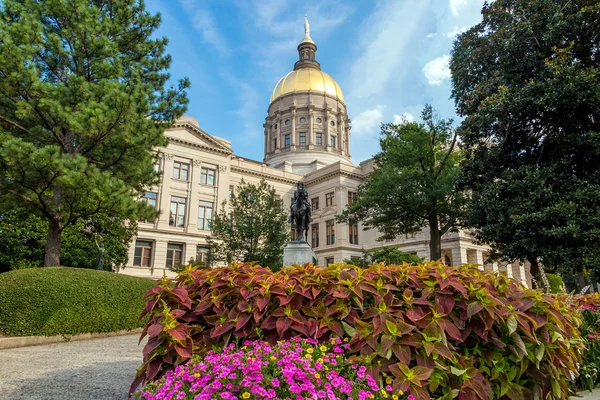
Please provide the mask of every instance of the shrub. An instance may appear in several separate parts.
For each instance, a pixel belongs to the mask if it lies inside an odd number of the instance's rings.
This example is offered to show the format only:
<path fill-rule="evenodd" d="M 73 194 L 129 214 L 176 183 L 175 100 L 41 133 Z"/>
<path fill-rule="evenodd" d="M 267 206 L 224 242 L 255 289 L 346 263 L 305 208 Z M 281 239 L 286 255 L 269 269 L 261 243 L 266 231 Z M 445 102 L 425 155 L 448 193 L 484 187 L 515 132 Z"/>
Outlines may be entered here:
<path fill-rule="evenodd" d="M 550 273 L 546 273 L 546 276 L 548 280 L 549 287 L 548 289 L 550 293 L 558 294 L 560 293 L 564 293 L 565 291 L 565 286 L 562 277 L 559 275 L 554 274 Z"/>
<path fill-rule="evenodd" d="M 347 264 L 365 268 L 373 264 L 382 263 L 389 265 L 400 265 L 404 263 L 413 264 L 418 264 L 423 263 L 423 259 L 417 255 L 401 251 L 397 246 L 389 246 L 367 252 L 364 252 L 360 258 L 345 260 Z"/>
<path fill-rule="evenodd" d="M 576 325 L 580 322 L 568 312 L 565 305 L 538 291 L 525 288 L 507 276 L 489 274 L 471 266 L 451 267 L 433 262 L 415 266 L 372 266 L 366 269 L 337 265 L 322 269 L 311 265 L 288 267 L 276 273 L 258 266 L 236 264 L 226 268 L 198 271 L 190 267 L 180 273 L 174 286 L 166 278 L 148 293 L 149 300 L 142 315 L 151 314 L 144 333 L 150 337 L 144 349 L 144 361 L 131 388 L 186 362 L 195 354 L 203 355 L 213 346 L 225 347 L 235 338 L 256 339 L 260 333 L 270 343 L 297 336 L 326 341 L 333 337 L 349 338 L 350 362 L 366 364 L 369 375 L 377 379 L 384 373 L 392 375 L 394 391 L 409 389 L 416 399 L 443 398 L 487 399 L 568 398 L 567 382 L 581 359 L 579 352 L 583 347 Z"/>
<path fill-rule="evenodd" d="M 169 371 L 160 379 L 147 385 L 135 395 L 139 399 L 157 400 L 168 399 L 228 399 L 251 398 L 271 399 L 302 398 L 306 399 L 319 398 L 382 399 L 387 398 L 402 399 L 413 398 L 403 394 L 397 395 L 392 394 L 392 387 L 388 384 L 380 388 L 370 376 L 365 374 L 367 368 L 355 364 L 347 365 L 345 351 L 349 348 L 348 344 L 342 345 L 340 338 L 318 344 L 317 340 L 295 338 L 291 341 L 281 341 L 273 346 L 261 341 L 246 341 L 243 347 L 238 348 L 232 343 L 221 352 L 210 351 L 203 359 L 195 358 L 192 362 L 179 366 L 173 371 Z"/>
<path fill-rule="evenodd" d="M 144 306 L 143 294 L 155 285 L 154 281 L 146 279 L 93 270 L 62 267 L 47 267 L 18 270 L 0 274 L 0 334 L 16 336 L 71 334 L 94 332 L 107 332 L 132 329 L 142 326 L 143 322 L 138 320 L 139 312 Z"/>

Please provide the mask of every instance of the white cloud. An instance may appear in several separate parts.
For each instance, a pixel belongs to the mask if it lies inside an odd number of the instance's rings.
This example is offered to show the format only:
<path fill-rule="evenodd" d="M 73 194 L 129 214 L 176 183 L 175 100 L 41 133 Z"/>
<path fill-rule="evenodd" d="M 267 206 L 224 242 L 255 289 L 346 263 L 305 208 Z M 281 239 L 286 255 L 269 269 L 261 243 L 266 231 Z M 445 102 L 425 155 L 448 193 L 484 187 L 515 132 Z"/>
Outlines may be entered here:
<path fill-rule="evenodd" d="M 427 35 L 426 38 L 430 38 L 429 39 L 434 37 L 438 34 L 436 33 L 431 33 Z"/>
<path fill-rule="evenodd" d="M 380 2 L 378 7 L 363 23 L 359 30 L 361 41 L 356 51 L 360 55 L 350 68 L 347 90 L 348 94 L 347 98 L 358 99 L 380 94 L 388 85 L 391 80 L 400 81 L 406 72 L 405 68 L 400 67 L 411 57 L 410 47 L 414 42 L 416 33 L 422 29 L 424 19 L 427 15 L 430 5 L 428 1 L 391 1 L 386 3 Z"/>
<path fill-rule="evenodd" d="M 450 68 L 449 70 L 450 55 L 444 55 L 428 62 L 423 68 L 423 72 L 429 84 L 435 86 L 441 85 L 445 80 L 449 80 L 451 77 Z"/>
<path fill-rule="evenodd" d="M 468 0 L 449 0 L 449 6 L 451 10 L 453 15 L 458 16 L 459 14 L 458 8 L 466 4 Z"/>
<path fill-rule="evenodd" d="M 201 33 L 203 40 L 207 43 L 213 45 L 221 54 L 229 54 L 230 50 L 224 37 L 222 36 L 217 27 L 217 23 L 214 17 L 207 10 L 197 7 L 199 3 L 189 0 L 179 0 L 182 5 L 191 16 L 193 28 L 197 31 Z"/>
<path fill-rule="evenodd" d="M 468 27 L 467 26 L 463 26 L 459 28 L 458 26 L 454 26 L 453 30 L 447 33 L 447 37 L 449 38 L 453 38 L 459 34 L 466 32 L 468 29 Z"/>
<path fill-rule="evenodd" d="M 415 118 L 413 114 L 406 112 L 401 115 L 395 114 L 393 116 L 394 119 L 393 123 L 396 124 L 400 124 L 406 122 L 414 122 Z"/>
<path fill-rule="evenodd" d="M 353 118 L 352 119 L 352 134 L 358 135 L 360 136 L 371 135 L 379 131 L 379 126 L 383 119 L 383 110 L 386 106 L 378 105 L 372 109 L 368 109 L 360 113 Z"/>

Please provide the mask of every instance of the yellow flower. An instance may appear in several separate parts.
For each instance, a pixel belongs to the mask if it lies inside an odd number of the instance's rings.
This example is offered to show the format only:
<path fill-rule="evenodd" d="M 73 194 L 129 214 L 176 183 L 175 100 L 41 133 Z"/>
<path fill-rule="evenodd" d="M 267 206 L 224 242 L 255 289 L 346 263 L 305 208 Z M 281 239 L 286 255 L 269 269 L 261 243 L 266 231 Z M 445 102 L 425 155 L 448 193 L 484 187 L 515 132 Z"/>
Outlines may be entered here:
<path fill-rule="evenodd" d="M 318 349 L 322 352 L 325 352 L 329 349 L 325 346 L 323 345 Z"/>
<path fill-rule="evenodd" d="M 194 377 L 199 378 L 201 375 L 198 373 L 196 373 L 195 372 Z"/>
<path fill-rule="evenodd" d="M 401 390 L 399 390 L 398 393 L 398 395 L 402 395 L 405 393 Z"/>
<path fill-rule="evenodd" d="M 336 342 L 336 340 L 337 339 L 334 338 L 330 339 L 330 343 L 333 344 L 337 343 Z"/>
<path fill-rule="evenodd" d="M 305 357 L 309 359 L 313 358 L 312 357 L 312 355 L 310 354 L 306 354 Z"/>
<path fill-rule="evenodd" d="M 392 395 L 392 400 L 398 400 L 399 399 L 397 395 Z"/>
<path fill-rule="evenodd" d="M 393 380 L 389 377 L 387 377 L 386 380 L 386 384 L 392 384 Z"/>
<path fill-rule="evenodd" d="M 316 379 L 320 379 L 320 374 L 316 373 L 315 376 Z"/>
<path fill-rule="evenodd" d="M 276 357 L 275 356 L 271 356 L 270 359 L 272 360 L 276 360 Z"/>
<path fill-rule="evenodd" d="M 320 358 L 316 360 L 318 361 L 316 362 L 323 364 L 324 362 L 325 361 L 321 358 Z"/>
<path fill-rule="evenodd" d="M 305 351 L 308 351 L 306 352 L 312 354 L 314 350 L 312 349 L 314 348 L 309 348 Z"/>
<path fill-rule="evenodd" d="M 249 396 L 251 396 L 249 392 L 245 392 L 242 394 L 242 398 L 247 399 L 251 397 Z"/>
<path fill-rule="evenodd" d="M 347 337 L 343 339 L 344 342 L 348 342 L 348 338 Z"/>

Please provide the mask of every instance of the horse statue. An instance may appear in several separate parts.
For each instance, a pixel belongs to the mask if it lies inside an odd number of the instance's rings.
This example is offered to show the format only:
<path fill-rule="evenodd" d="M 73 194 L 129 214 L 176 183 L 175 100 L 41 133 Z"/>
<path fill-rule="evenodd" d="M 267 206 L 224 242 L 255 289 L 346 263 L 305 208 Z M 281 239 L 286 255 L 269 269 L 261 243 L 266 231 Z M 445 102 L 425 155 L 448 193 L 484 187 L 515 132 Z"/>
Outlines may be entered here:
<path fill-rule="evenodd" d="M 295 190 L 290 209 L 290 217 L 289 222 L 296 225 L 296 235 L 297 241 L 307 241 L 308 231 L 310 224 L 312 221 L 312 209 L 308 199 L 308 194 L 302 182 L 298 182 L 296 192 Z"/>

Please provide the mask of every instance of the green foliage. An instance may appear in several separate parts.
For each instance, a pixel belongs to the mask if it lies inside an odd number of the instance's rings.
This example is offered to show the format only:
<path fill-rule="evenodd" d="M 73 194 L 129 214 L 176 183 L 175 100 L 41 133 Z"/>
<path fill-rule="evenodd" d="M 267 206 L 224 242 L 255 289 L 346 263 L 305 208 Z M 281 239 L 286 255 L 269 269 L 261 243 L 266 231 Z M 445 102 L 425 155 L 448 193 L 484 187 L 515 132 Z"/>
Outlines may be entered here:
<path fill-rule="evenodd" d="M 93 332 L 107 332 L 136 329 L 144 323 L 138 319 L 139 311 L 144 305 L 143 294 L 156 283 L 151 280 L 86 269 L 56 267 L 26 269 L 8 272 L 0 275 L 0 334 L 13 336 L 75 334 Z"/>
<path fill-rule="evenodd" d="M 195 354 L 203 355 L 214 346 L 222 347 L 240 338 L 252 340 L 260 336 L 271 343 L 297 336 L 325 341 L 335 337 L 349 339 L 350 362 L 365 364 L 370 375 L 377 379 L 382 374 L 393 375 L 393 392 L 410 390 L 417 400 L 434 398 L 505 399 L 568 399 L 567 384 L 581 359 L 582 342 L 576 326 L 579 320 L 567 310 L 566 305 L 538 291 L 526 288 L 506 276 L 489 274 L 473 266 L 449 267 L 437 262 L 414 266 L 372 266 L 366 269 L 339 264 L 323 269 L 311 265 L 287 267 L 276 273 L 255 265 L 235 264 L 229 267 L 199 271 L 189 268 L 180 273 L 174 285 L 166 278 L 148 293 L 149 300 L 143 314 L 150 316 L 142 336 L 150 336 L 144 350 L 144 362 L 132 387 L 145 380 L 149 381 L 175 366 L 188 361 Z"/>
<path fill-rule="evenodd" d="M 276 271 L 283 265 L 283 247 L 289 241 L 290 227 L 287 221 L 287 212 L 281 199 L 277 198 L 274 188 L 262 180 L 258 185 L 247 183 L 242 180 L 229 200 L 222 203 L 221 212 L 216 215 L 211 226 L 211 235 L 208 240 L 211 249 L 210 256 L 211 262 L 220 261 L 225 261 L 229 263 L 235 260 L 247 262 L 255 261 Z"/>
<path fill-rule="evenodd" d="M 427 105 L 422 112 L 423 123 L 405 121 L 399 124 L 383 124 L 380 141 L 381 150 L 375 157 L 376 168 L 370 175 L 366 182 L 359 187 L 357 201 L 350 205 L 337 220 L 344 222 L 354 222 L 361 221 L 366 229 L 376 228 L 383 233 L 382 239 L 392 239 L 400 235 L 413 233 L 428 225 L 430 229 L 430 244 L 431 258 L 436 260 L 441 258 L 441 236 L 455 226 L 462 211 L 465 196 L 456 188 L 456 179 L 459 173 L 462 154 L 456 147 L 457 134 L 452 128 L 452 120 L 436 120 L 431 106 Z"/>
<path fill-rule="evenodd" d="M 352 265 L 365 268 L 373 264 L 382 263 L 389 265 L 402 265 L 403 263 L 414 264 L 419 264 L 424 261 L 422 258 L 416 255 L 401 251 L 397 246 L 388 246 L 382 248 L 363 253 L 361 257 L 357 259 L 353 259 L 345 260 L 346 263 Z"/>
<path fill-rule="evenodd" d="M 549 292 L 557 294 L 561 293 L 565 293 L 565 288 L 564 283 L 561 276 L 555 274 L 547 273 L 546 272 L 546 276 L 548 280 L 549 286 Z"/>
<path fill-rule="evenodd" d="M 187 99 L 184 91 L 189 85 L 187 79 L 181 80 L 178 88 L 168 87 L 170 58 L 165 52 L 167 40 L 153 35 L 160 23 L 160 16 L 148 14 L 142 0 L 4 0 L 0 5 L 0 126 L 0 212 L 16 206 L 25 207 L 47 221 L 48 227 L 45 254 L 45 266 L 60 265 L 60 241 L 63 230 L 78 221 L 102 213 L 124 219 L 152 218 L 157 211 L 134 198 L 148 185 L 156 183 L 158 176 L 153 167 L 156 157 L 155 147 L 167 144 L 163 132 L 186 109 Z"/>
<path fill-rule="evenodd" d="M 178 273 L 182 272 L 187 266 L 200 268 L 198 269 L 208 268 L 208 267 L 204 262 L 200 260 L 196 260 L 196 259 L 192 257 L 187 263 L 188 264 L 176 264 L 168 268 L 169 270 L 173 272 Z"/>
<path fill-rule="evenodd" d="M 495 257 L 529 260 L 536 264 L 539 259 L 545 266 L 568 274 L 585 269 L 596 269 L 600 262 L 600 175 L 597 161 L 600 157 L 600 61 L 598 55 L 598 38 L 600 34 L 600 3 L 594 0 L 498 0 L 484 5 L 482 22 L 459 36 L 454 46 L 451 65 L 454 98 L 459 115 L 465 117 L 458 131 L 465 148 L 464 185 L 472 192 L 473 200 L 466 223 L 476 229 L 476 238 L 492 246 Z"/>
<path fill-rule="evenodd" d="M 103 255 L 102 268 L 111 272 L 113 265 L 125 265 L 128 259 L 128 250 L 130 242 L 137 229 L 137 224 L 122 220 L 102 214 L 97 214 L 86 220 L 81 219 L 66 228 L 62 237 L 61 256 L 64 266 L 82 268 L 97 268 L 98 254 L 101 247 Z M 47 224 L 41 218 L 21 210 L 13 210 L 0 215 L 0 272 L 5 272 L 9 270 L 43 266 L 44 254 L 44 244 L 48 229 Z"/>

